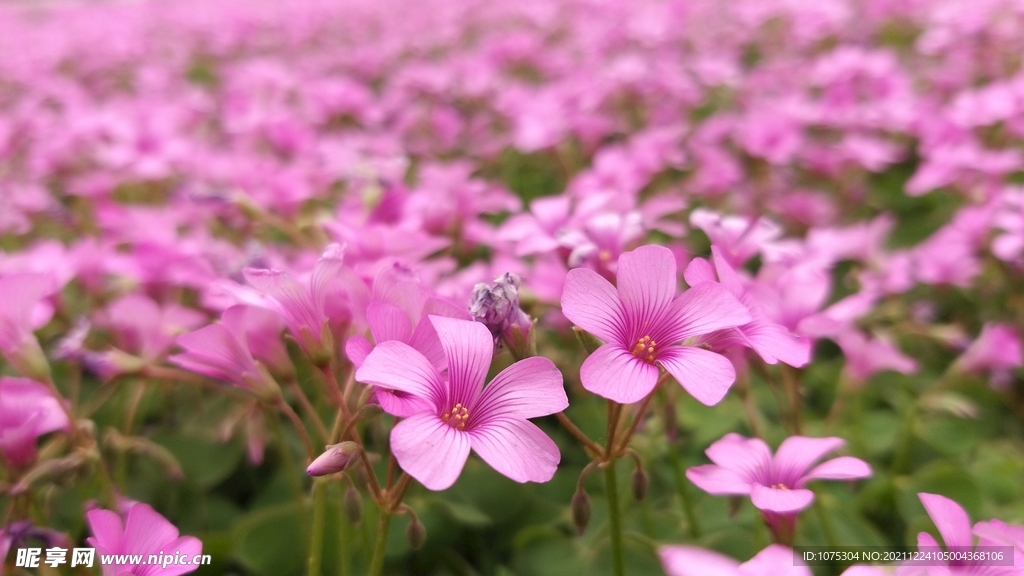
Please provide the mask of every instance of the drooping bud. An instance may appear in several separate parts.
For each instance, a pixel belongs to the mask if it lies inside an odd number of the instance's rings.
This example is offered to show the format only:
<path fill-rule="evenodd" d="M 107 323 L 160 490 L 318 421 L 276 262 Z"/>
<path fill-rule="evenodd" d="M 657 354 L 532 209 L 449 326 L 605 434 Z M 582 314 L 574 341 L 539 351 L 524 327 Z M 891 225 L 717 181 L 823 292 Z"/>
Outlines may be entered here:
<path fill-rule="evenodd" d="M 507 273 L 495 279 L 493 286 L 481 283 L 475 286 L 471 295 L 469 311 L 475 320 L 484 324 L 489 330 L 497 343 L 504 342 L 516 358 L 523 358 L 535 355 L 535 336 L 533 332 L 533 321 L 520 307 L 518 290 L 522 283 L 521 279 L 513 273 Z"/>
<path fill-rule="evenodd" d="M 326 451 L 313 461 L 307 469 L 307 474 L 314 477 L 332 474 L 344 471 L 353 464 L 356 460 L 360 451 L 360 446 L 354 442 L 350 441 L 346 441 L 333 445 L 327 447 Z"/>
<path fill-rule="evenodd" d="M 426 538 L 426 529 L 415 514 L 410 512 L 410 520 L 406 530 L 406 535 L 410 546 L 413 550 L 417 550 L 421 548 L 425 542 Z"/>
<path fill-rule="evenodd" d="M 642 466 L 638 466 L 631 475 L 632 487 L 632 492 L 634 497 L 637 501 L 641 501 L 645 499 L 648 490 L 649 482 L 649 478 Z"/>
<path fill-rule="evenodd" d="M 374 402 L 372 403 L 367 403 L 361 406 L 358 411 L 360 419 L 367 420 L 373 419 L 383 413 L 383 409 L 379 403 Z"/>
<path fill-rule="evenodd" d="M 572 519 L 578 535 L 582 535 L 585 531 L 589 523 L 591 516 L 591 502 L 588 494 L 583 490 L 579 490 L 572 496 L 571 507 Z"/>
<path fill-rule="evenodd" d="M 362 516 L 362 499 L 360 493 L 350 484 L 344 495 L 344 509 L 349 522 L 354 525 L 360 523 Z"/>

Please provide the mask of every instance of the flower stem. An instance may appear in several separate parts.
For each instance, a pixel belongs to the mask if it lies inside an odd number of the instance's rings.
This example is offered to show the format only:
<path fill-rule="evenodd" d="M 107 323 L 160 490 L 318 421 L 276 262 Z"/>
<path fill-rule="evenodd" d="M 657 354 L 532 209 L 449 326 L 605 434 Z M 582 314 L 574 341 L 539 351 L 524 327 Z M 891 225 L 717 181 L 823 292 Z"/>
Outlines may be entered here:
<path fill-rule="evenodd" d="M 387 546 L 390 522 L 392 514 L 389 505 L 383 505 L 380 509 L 380 519 L 379 517 L 377 536 L 369 571 L 368 572 L 369 576 L 381 576 L 383 569 L 384 559 Z"/>
<path fill-rule="evenodd" d="M 615 472 L 615 462 L 611 460 L 605 468 L 607 498 L 609 507 L 610 529 L 611 544 L 612 548 L 613 572 L 615 576 L 625 576 L 622 537 L 622 529 L 618 498 L 617 480 Z"/>
<path fill-rule="evenodd" d="M 308 576 L 321 576 L 321 568 L 325 522 L 327 483 L 320 478 L 315 478 L 312 489 L 313 495 L 312 503 L 313 513 L 312 529 L 308 561 Z"/>
<path fill-rule="evenodd" d="M 701 532 L 695 512 L 687 489 L 685 477 L 676 449 L 670 445 L 668 452 L 676 483 L 677 490 L 690 530 L 691 537 L 694 539 L 700 538 Z"/>
<path fill-rule="evenodd" d="M 556 413 L 556 417 L 563 426 L 588 449 L 592 451 L 596 454 L 600 454 L 604 451 L 602 447 L 591 439 L 570 420 L 564 412 Z"/>
<path fill-rule="evenodd" d="M 350 576 L 351 572 L 351 548 L 350 543 L 352 539 L 351 521 L 347 512 L 345 509 L 344 498 L 342 498 L 342 508 L 339 512 L 339 531 L 340 539 L 338 543 L 339 547 L 340 564 L 339 571 L 340 576 Z"/>

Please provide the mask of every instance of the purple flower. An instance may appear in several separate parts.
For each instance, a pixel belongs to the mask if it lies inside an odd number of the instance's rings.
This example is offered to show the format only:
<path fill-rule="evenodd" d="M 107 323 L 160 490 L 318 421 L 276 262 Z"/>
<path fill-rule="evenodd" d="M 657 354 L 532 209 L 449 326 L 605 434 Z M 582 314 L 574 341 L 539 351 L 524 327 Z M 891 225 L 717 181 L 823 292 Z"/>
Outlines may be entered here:
<path fill-rule="evenodd" d="M 571 322 L 607 342 L 586 359 L 581 368 L 581 382 L 587 390 L 620 403 L 636 403 L 653 390 L 659 377 L 659 363 L 693 396 L 706 405 L 713 405 L 722 399 L 735 379 L 734 367 L 725 357 L 697 347 L 677 344 L 684 339 L 748 323 L 752 318 L 741 303 L 719 284 L 705 283 L 675 297 L 677 287 L 676 262 L 670 250 L 660 246 L 644 246 L 619 256 L 617 289 L 593 270 L 576 268 L 568 273 L 561 301 L 563 313 Z"/>
<path fill-rule="evenodd" d="M 812 576 L 808 567 L 794 564 L 792 550 L 787 547 L 772 543 L 748 561 L 742 564 L 734 559 L 713 551 L 687 546 L 663 546 L 658 549 L 658 555 L 668 576 Z"/>
<path fill-rule="evenodd" d="M 558 448 L 551 439 L 526 419 L 558 413 L 568 406 L 560 372 L 548 358 L 532 357 L 518 362 L 499 373 L 487 386 L 483 386 L 493 353 L 493 340 L 485 325 L 471 321 L 429 316 L 440 340 L 447 362 L 447 380 L 421 352 L 398 340 L 379 343 L 356 372 L 356 380 L 375 386 L 412 395 L 428 401 L 430 407 L 399 422 L 391 432 L 391 447 L 402 468 L 430 490 L 442 490 L 451 486 L 459 476 L 471 449 L 500 473 L 518 482 L 544 482 L 552 479 L 560 458 Z"/>
<path fill-rule="evenodd" d="M 716 495 L 749 495 L 755 507 L 759 508 L 778 538 L 785 541 L 791 539 L 796 515 L 811 504 L 815 494 L 804 487 L 808 481 L 818 479 L 855 479 L 871 476 L 871 469 L 864 461 L 851 457 L 838 457 L 811 468 L 824 455 L 842 446 L 844 441 L 836 437 L 820 438 L 793 436 L 783 441 L 774 457 L 766 443 L 759 439 L 749 439 L 731 432 L 711 445 L 705 452 L 715 464 L 693 467 L 686 471 L 687 478 L 706 492 Z"/>
<path fill-rule="evenodd" d="M 93 536 L 87 539 L 90 546 L 96 548 L 97 556 L 112 555 L 140 555 L 144 562 L 151 555 L 174 555 L 178 552 L 190 562 L 202 552 L 202 543 L 197 538 L 189 536 L 180 537 L 177 528 L 147 504 L 137 503 L 129 509 L 125 523 L 116 512 L 99 509 L 89 511 L 86 516 Z M 195 571 L 199 566 L 188 564 L 151 565 L 121 564 L 103 564 L 103 576 L 175 576 Z"/>
<path fill-rule="evenodd" d="M 263 314 L 258 308 L 237 304 L 224 312 L 220 323 L 209 325 L 179 337 L 176 343 L 185 349 L 184 353 L 171 356 L 169 361 L 193 372 L 228 382 L 240 387 L 258 392 L 276 391 L 277 386 L 272 379 L 254 358 L 249 345 L 249 322 L 262 320 Z"/>

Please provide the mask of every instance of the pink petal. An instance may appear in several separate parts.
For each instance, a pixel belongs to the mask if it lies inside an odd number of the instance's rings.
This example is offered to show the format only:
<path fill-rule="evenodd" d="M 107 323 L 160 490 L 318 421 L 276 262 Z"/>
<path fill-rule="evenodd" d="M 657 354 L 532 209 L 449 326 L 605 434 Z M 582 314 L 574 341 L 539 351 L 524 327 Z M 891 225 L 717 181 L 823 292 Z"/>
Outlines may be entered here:
<path fill-rule="evenodd" d="M 169 542 L 162 546 L 158 552 L 151 552 L 159 555 L 159 551 L 172 556 L 179 551 L 183 559 L 181 564 L 169 563 L 165 568 L 160 565 L 149 565 L 140 567 L 135 570 L 135 576 L 177 576 L 195 571 L 200 567 L 191 563 L 194 557 L 202 553 L 202 544 L 200 540 L 191 536 L 184 536 Z"/>
<path fill-rule="evenodd" d="M 375 343 L 379 344 L 386 341 L 395 340 L 408 343 L 412 335 L 412 329 L 409 317 L 403 310 L 394 305 L 377 302 L 372 302 L 367 309 L 367 321 L 370 327 Z"/>
<path fill-rule="evenodd" d="M 815 467 L 800 480 L 800 485 L 812 479 L 835 479 L 840 480 L 866 478 L 871 476 L 872 472 L 870 466 L 862 460 L 852 457 L 840 457 L 825 462 Z"/>
<path fill-rule="evenodd" d="M 363 363 L 374 347 L 365 337 L 357 335 L 350 338 L 345 345 L 345 355 L 354 366 L 358 369 Z"/>
<path fill-rule="evenodd" d="M 521 483 L 529 481 L 538 482 L 548 482 L 553 476 L 560 460 L 560 453 L 554 442 L 534 424 L 525 420 L 506 418 L 490 419 L 469 431 L 471 448 L 486 462 L 504 476 Z"/>
<path fill-rule="evenodd" d="M 388 389 L 404 392 L 430 401 L 435 407 L 439 407 L 447 401 L 446 395 L 447 391 L 442 378 L 432 364 L 420 353 L 406 344 L 398 341 L 387 341 L 376 346 L 357 370 L 355 376 L 357 381 Z"/>
<path fill-rule="evenodd" d="M 783 441 L 776 453 L 773 464 L 773 478 L 775 482 L 780 482 L 790 487 L 795 486 L 800 478 L 804 476 L 814 463 L 827 454 L 843 446 L 846 442 L 840 438 L 833 437 L 823 438 L 812 438 L 800 436 L 792 436 Z"/>
<path fill-rule="evenodd" d="M 447 362 L 443 348 L 432 324 L 427 316 L 419 320 L 408 342 L 412 347 L 419 351 L 441 372 L 447 369 Z"/>
<path fill-rule="evenodd" d="M 308 290 L 293 278 L 289 273 L 275 270 L 246 268 L 242 271 L 244 276 L 253 287 L 270 296 L 279 304 L 281 310 L 289 321 L 290 328 L 294 332 L 298 331 L 301 327 L 305 327 L 313 331 L 314 337 L 319 337 L 323 316 L 321 309 L 316 308 Z"/>
<path fill-rule="evenodd" d="M 378 402 L 383 410 L 387 413 L 399 417 L 407 417 L 424 412 L 435 412 L 434 405 L 428 400 L 402 392 L 395 392 L 387 390 L 383 388 L 376 388 L 374 392 Z"/>
<path fill-rule="evenodd" d="M 571 322 L 606 342 L 618 342 L 622 345 L 628 336 L 625 325 L 625 313 L 617 292 L 608 281 L 592 270 L 579 268 L 569 271 L 566 277 L 561 300 L 562 312 Z"/>
<path fill-rule="evenodd" d="M 657 360 L 692 396 L 702 403 L 709 406 L 716 404 L 725 396 L 735 379 L 735 370 L 731 362 L 723 356 L 700 348 L 681 346 L 671 346 L 660 352 Z"/>
<path fill-rule="evenodd" d="M 740 576 L 739 569 L 739 562 L 722 554 L 713 551 L 687 546 L 663 546 L 658 549 L 658 555 L 665 572 L 670 576 Z"/>
<path fill-rule="evenodd" d="M 475 421 L 484 422 L 492 418 L 509 417 L 513 416 L 524 419 L 544 416 L 560 412 L 568 407 L 568 401 L 563 385 L 562 375 L 552 361 L 543 357 L 531 357 L 515 363 L 498 374 L 486 387 L 473 407 Z"/>
<path fill-rule="evenodd" d="M 684 271 L 684 279 L 689 286 L 693 287 L 706 282 L 717 282 L 717 276 L 711 264 L 706 259 L 700 258 L 693 258 Z"/>
<path fill-rule="evenodd" d="M 641 400 L 655 388 L 659 374 L 658 368 L 637 358 L 616 344 L 605 344 L 599 348 L 586 359 L 581 367 L 580 376 L 583 387 L 593 393 L 623 404 L 633 403 Z"/>
<path fill-rule="evenodd" d="M 494 346 L 493 339 L 489 331 L 482 323 L 466 320 L 454 319 L 437 316 L 428 316 L 436 332 L 447 359 L 449 387 L 449 395 L 448 400 L 451 405 L 459 401 L 464 404 L 471 403 L 481 391 L 492 359 Z"/>
<path fill-rule="evenodd" d="M 744 292 L 744 284 L 741 278 L 723 255 L 720 249 L 716 246 L 711 246 L 712 257 L 719 282 L 732 294 L 739 296 Z"/>
<path fill-rule="evenodd" d="M 968 516 L 962 507 L 954 501 L 941 495 L 918 493 L 921 501 L 942 537 L 947 548 L 958 547 L 972 548 L 973 544 L 973 539 L 971 531 L 971 524 Z"/>
<path fill-rule="evenodd" d="M 706 492 L 713 495 L 748 495 L 751 490 L 751 483 L 734 471 L 715 465 L 703 465 L 690 468 L 686 471 L 686 477 L 694 484 Z"/>
<path fill-rule="evenodd" d="M 769 475 L 772 459 L 772 455 L 768 445 L 758 438 L 746 438 L 735 433 L 729 433 L 711 445 L 704 453 L 716 464 L 726 469 L 734 472 L 741 478 L 750 483 L 766 483 L 770 481 Z"/>
<path fill-rule="evenodd" d="M 810 340 L 804 336 L 797 336 L 781 325 L 756 317 L 753 321 L 735 329 L 741 333 L 751 348 L 768 364 L 774 364 L 780 361 L 794 367 L 802 367 L 810 361 L 811 347 Z"/>
<path fill-rule="evenodd" d="M 133 505 L 128 514 L 125 526 L 124 549 L 126 553 L 139 554 L 157 554 L 161 551 L 167 552 L 164 546 L 179 537 L 178 529 L 147 504 L 138 503 Z"/>
<path fill-rule="evenodd" d="M 619 296 L 629 318 L 639 326 L 652 325 L 660 318 L 664 316 L 677 291 L 676 261 L 671 251 L 663 246 L 647 245 L 621 255 L 618 260 L 617 275 L 617 287 Z"/>
<path fill-rule="evenodd" d="M 743 325 L 751 321 L 752 317 L 745 307 L 721 285 L 714 283 L 702 283 L 686 291 L 673 302 L 664 325 L 665 333 L 655 340 L 667 343 L 674 343 L 690 336 L 705 334 L 726 328 Z"/>
<path fill-rule="evenodd" d="M 401 468 L 430 490 L 444 490 L 454 484 L 464 466 L 470 451 L 470 435 L 455 429 L 444 422 L 434 413 L 422 413 L 410 417 L 397 423 L 391 433 L 390 441 L 392 450 Z"/>
<path fill-rule="evenodd" d="M 812 576 L 812 572 L 808 567 L 795 564 L 793 551 L 788 547 L 777 544 L 771 544 L 759 552 L 752 558 L 741 565 L 739 571 L 742 576 Z"/>
<path fill-rule="evenodd" d="M 94 537 L 89 539 L 91 544 L 97 547 L 101 547 L 108 551 L 116 553 L 121 550 L 124 533 L 123 523 L 119 515 L 109 510 L 95 509 L 87 512 L 86 516 L 90 529 Z"/>
<path fill-rule="evenodd" d="M 318 316 L 323 313 L 325 301 L 332 287 L 342 270 L 344 253 L 344 247 L 338 244 L 331 244 L 325 251 L 314 267 L 310 280 L 310 293 L 313 305 Z"/>
<path fill-rule="evenodd" d="M 751 501 L 757 509 L 783 514 L 789 514 L 798 512 L 811 504 L 814 498 L 814 493 L 806 489 L 784 489 L 772 488 L 758 484 L 753 486 L 751 493 Z"/>

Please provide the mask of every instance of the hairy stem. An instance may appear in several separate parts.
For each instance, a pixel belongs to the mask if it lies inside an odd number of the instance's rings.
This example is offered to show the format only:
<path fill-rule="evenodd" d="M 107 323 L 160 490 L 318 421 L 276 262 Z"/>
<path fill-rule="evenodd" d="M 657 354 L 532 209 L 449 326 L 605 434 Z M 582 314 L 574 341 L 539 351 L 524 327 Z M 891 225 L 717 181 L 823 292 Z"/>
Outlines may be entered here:
<path fill-rule="evenodd" d="M 613 575 L 618 576 L 625 576 L 623 550 L 622 527 L 618 499 L 618 493 L 617 480 L 615 472 L 615 461 L 610 461 L 605 468 L 607 498 L 609 507 L 610 533 L 612 552 L 612 559 Z"/>

